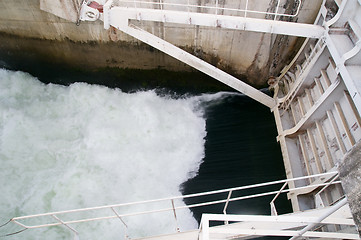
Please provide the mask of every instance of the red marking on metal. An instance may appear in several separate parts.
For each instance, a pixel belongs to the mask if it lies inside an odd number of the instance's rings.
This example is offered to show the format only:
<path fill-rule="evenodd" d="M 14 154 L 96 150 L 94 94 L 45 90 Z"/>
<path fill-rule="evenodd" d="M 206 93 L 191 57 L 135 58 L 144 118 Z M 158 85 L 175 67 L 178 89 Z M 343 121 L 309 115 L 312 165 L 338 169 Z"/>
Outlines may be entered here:
<path fill-rule="evenodd" d="M 92 8 L 96 9 L 101 13 L 103 13 L 103 5 L 101 5 L 95 1 L 92 1 L 88 6 Z"/>

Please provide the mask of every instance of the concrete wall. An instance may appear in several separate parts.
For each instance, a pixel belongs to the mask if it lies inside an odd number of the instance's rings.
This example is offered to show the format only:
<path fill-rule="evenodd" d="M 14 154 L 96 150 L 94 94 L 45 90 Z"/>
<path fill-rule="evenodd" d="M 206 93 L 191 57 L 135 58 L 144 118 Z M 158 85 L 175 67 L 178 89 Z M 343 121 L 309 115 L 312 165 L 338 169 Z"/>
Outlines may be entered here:
<path fill-rule="evenodd" d="M 163 68 L 168 70 L 189 71 L 189 67 L 151 48 L 124 34 L 113 29 L 105 30 L 101 21 L 91 22 L 82 22 L 79 27 L 72 22 L 40 10 L 40 0 L 2 0 L 0 4 L 0 48 L 12 51 L 22 51 L 31 54 L 41 54 L 41 56 L 66 62 L 80 67 L 84 65 L 94 68 L 103 67 L 113 67 L 143 69 Z M 277 73 L 289 59 L 298 43 L 297 38 L 258 33 L 207 28 L 192 26 L 182 26 L 169 24 L 134 22 L 138 25 L 160 37 L 190 52 L 220 68 L 256 86 L 264 85 L 270 75 L 277 75 Z M 317 14 L 321 0 L 307 1 L 303 4 L 301 14 L 293 21 L 312 23 Z M 249 2 L 249 8 L 260 10 L 275 9 L 276 0 L 255 0 Z M 70 12 L 69 18 L 74 19 L 74 13 L 71 9 L 75 9 L 81 0 L 62 0 L 57 4 L 66 12 Z M 245 5 L 245 0 L 219 0 L 223 7 L 236 7 Z M 294 9 L 294 1 L 285 1 L 282 7 L 289 10 Z M 210 5 L 213 1 L 205 0 L 198 0 L 194 3 L 205 5 Z M 46 5 L 47 0 L 42 0 L 42 9 L 52 8 Z M 67 4 L 66 1 L 72 1 L 72 4 Z"/>
<path fill-rule="evenodd" d="M 342 182 L 342 185 L 346 193 L 352 214 L 356 225 L 358 229 L 357 229 L 361 237 L 361 187 L 361 142 L 358 142 L 347 154 L 338 169 L 340 178 Z"/>

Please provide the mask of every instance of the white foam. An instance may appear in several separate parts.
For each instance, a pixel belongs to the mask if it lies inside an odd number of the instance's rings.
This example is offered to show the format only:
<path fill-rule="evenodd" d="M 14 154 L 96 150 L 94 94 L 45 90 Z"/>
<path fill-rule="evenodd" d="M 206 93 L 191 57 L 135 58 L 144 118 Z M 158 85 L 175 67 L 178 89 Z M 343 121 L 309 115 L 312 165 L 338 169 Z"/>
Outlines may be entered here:
<path fill-rule="evenodd" d="M 140 92 L 129 94 L 99 86 L 77 83 L 68 87 L 42 84 L 35 78 L 25 73 L 0 70 L 0 174 L 1 184 L 0 213 L 2 222 L 15 216 L 135 201 L 182 195 L 178 186 L 195 175 L 204 156 L 205 120 L 200 106 L 200 97 L 192 97 L 181 99 L 173 99 L 159 96 L 153 91 Z M 171 213 L 126 219 L 131 237 L 170 232 L 174 232 L 175 224 Z M 73 225 L 79 231 L 82 239 L 118 239 L 122 237 L 123 229 L 119 219 L 112 221 Z M 67 229 L 58 227 L 37 232 L 34 236 L 34 229 L 21 234 L 18 239 L 54 239 L 69 238 L 70 234 Z M 181 230 L 194 229 L 198 225 L 188 209 L 177 213 Z M 138 207 L 131 209 L 120 209 L 121 213 L 133 211 L 143 211 L 145 207 Z M 209 101 L 220 96 L 205 95 L 205 99 Z M 165 202 L 163 207 L 170 208 L 172 203 Z M 180 200 L 177 205 L 185 205 Z"/>

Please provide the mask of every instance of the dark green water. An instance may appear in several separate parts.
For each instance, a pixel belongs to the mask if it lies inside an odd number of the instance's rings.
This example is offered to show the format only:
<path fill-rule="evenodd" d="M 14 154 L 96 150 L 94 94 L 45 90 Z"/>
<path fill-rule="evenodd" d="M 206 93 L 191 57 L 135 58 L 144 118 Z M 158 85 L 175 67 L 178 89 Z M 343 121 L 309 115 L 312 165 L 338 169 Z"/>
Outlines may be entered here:
<path fill-rule="evenodd" d="M 183 194 L 188 194 L 221 189 L 271 181 L 285 178 L 284 169 L 280 149 L 276 140 L 276 128 L 273 116 L 269 109 L 245 96 L 241 95 L 231 95 L 219 101 L 205 106 L 207 136 L 205 146 L 205 158 L 196 177 L 186 182 L 181 186 Z M 28 72 L 46 83 L 51 82 L 66 85 L 79 81 L 119 88 L 127 92 L 158 88 L 163 90 L 159 92 L 169 92 L 177 96 L 186 94 L 195 95 L 206 93 L 231 90 L 215 80 L 197 72 L 185 73 L 173 73 L 163 70 L 142 71 L 106 69 L 96 72 L 84 72 L 77 70 L 71 70 L 66 67 L 37 62 L 32 59 L 16 59 L 7 57 L 0 60 L 0 67 Z M 269 203 L 273 196 L 265 198 L 257 198 L 245 201 L 230 203 L 227 212 L 241 214 L 270 214 Z M 206 207 L 200 207 L 192 209 L 195 218 L 199 221 L 202 213 L 221 213 L 225 204 L 219 204 Z M 291 208 L 284 196 L 277 201 L 277 209 L 279 213 L 289 212 Z M 232 195 L 233 197 L 256 193 L 265 189 L 254 191 L 245 191 Z M 224 198 L 226 194 L 196 200 L 207 201 Z M 190 199 L 185 202 L 191 204 L 196 202 Z M 279 184 L 277 187 L 269 190 L 276 190 L 280 188 Z"/>
<path fill-rule="evenodd" d="M 245 96 L 241 96 L 237 95 L 228 97 L 218 104 L 207 108 L 206 115 L 206 121 L 207 135 L 205 147 L 206 154 L 204 163 L 202 164 L 198 175 L 184 184 L 184 194 L 235 187 L 271 181 L 278 179 L 284 179 L 285 175 L 280 150 L 275 138 L 276 136 L 276 129 L 273 116 L 267 108 Z M 227 212 L 237 214 L 270 214 L 269 203 L 274 196 L 258 198 L 236 202 L 231 202 L 228 208 Z M 224 204 L 213 205 L 215 206 L 194 208 L 193 212 L 197 220 L 199 221 L 202 213 L 222 213 Z M 288 212 L 291 210 L 286 198 L 279 198 L 276 204 L 278 213 Z M 267 190 L 267 191 L 276 190 L 280 188 L 279 184 L 276 188 L 252 190 L 245 190 L 233 194 L 232 197 L 254 194 Z M 211 198 L 213 200 L 224 199 L 227 194 L 220 194 Z M 196 203 L 196 201 L 188 200 L 187 204 Z"/>

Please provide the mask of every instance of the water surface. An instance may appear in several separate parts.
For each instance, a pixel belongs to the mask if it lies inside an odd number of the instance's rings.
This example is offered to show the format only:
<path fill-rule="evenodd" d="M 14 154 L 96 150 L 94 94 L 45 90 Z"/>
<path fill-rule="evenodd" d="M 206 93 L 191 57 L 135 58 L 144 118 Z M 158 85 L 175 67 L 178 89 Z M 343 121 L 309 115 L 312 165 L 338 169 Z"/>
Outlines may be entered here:
<path fill-rule="evenodd" d="M 42 82 L 27 73 L 10 71 L 2 69 L 0 75 L 1 126 L 0 131 L 1 182 L 6 183 L 1 186 L 1 222 L 5 221 L 14 216 L 69 209 L 158 198 L 232 187 L 284 178 L 283 164 L 279 148 L 275 140 L 276 130 L 272 115 L 267 108 L 241 94 L 228 92 L 214 93 L 208 89 L 189 91 L 191 85 L 171 87 L 148 85 L 130 81 L 125 90 L 119 88 L 122 84 L 116 83 L 117 89 L 75 82 L 87 82 L 89 74 L 68 72 L 60 73 L 32 71 Z M 126 219 L 131 237 L 141 236 L 163 232 L 173 232 L 176 227 L 170 213 L 155 216 Z M 107 239 L 114 239 L 125 233 L 118 221 L 76 226 L 86 239 L 98 239 L 105 234 Z M 202 212 L 220 213 L 223 208 L 222 204 L 210 207 L 187 210 L 177 213 L 181 230 L 196 228 Z M 269 214 L 268 199 L 230 204 L 229 213 L 246 213 Z M 28 230 L 20 235 L 15 235 L 11 239 L 37 239 L 40 235 L 50 239 L 69 238 L 69 230 L 57 227 L 45 230 Z M 93 76 L 92 83 L 110 83 L 104 75 Z M 279 211 L 288 211 L 284 199 Z M 147 82 L 146 77 L 142 74 L 140 82 Z M 143 209 L 119 209 L 124 212 Z M 53 81 L 64 85 L 47 84 Z M 177 201 L 178 206 L 184 205 L 183 201 Z"/>

